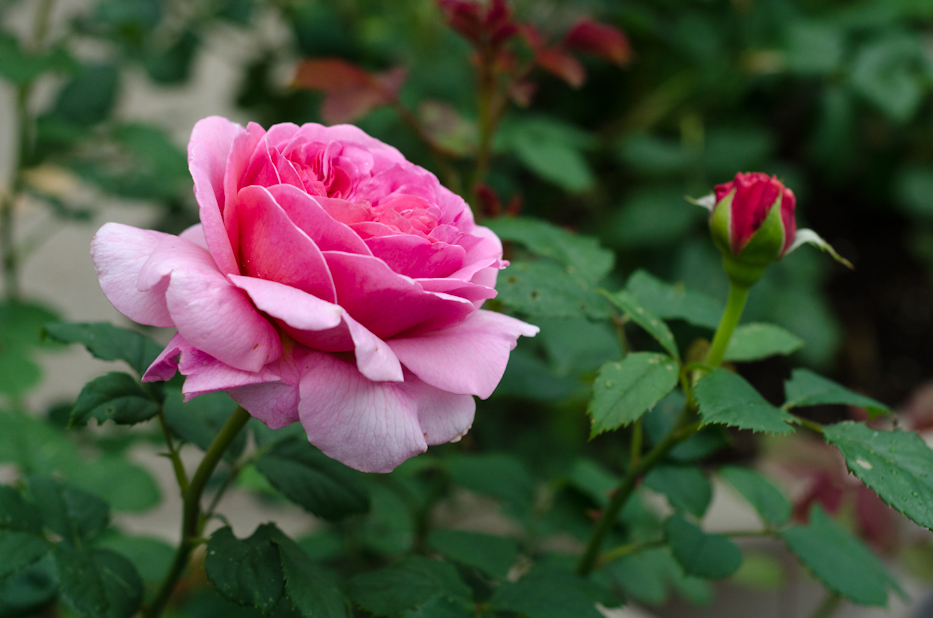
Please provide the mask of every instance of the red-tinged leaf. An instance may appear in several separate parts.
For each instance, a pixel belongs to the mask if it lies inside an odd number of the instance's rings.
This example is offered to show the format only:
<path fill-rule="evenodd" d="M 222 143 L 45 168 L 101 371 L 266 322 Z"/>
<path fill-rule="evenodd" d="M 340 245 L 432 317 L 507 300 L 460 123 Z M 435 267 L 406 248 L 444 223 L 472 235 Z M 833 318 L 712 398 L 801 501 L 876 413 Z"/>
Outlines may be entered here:
<path fill-rule="evenodd" d="M 434 143 L 460 155 L 470 152 L 475 146 L 476 125 L 462 117 L 454 107 L 444 102 L 433 100 L 426 100 L 419 104 L 418 111 L 425 133 Z"/>
<path fill-rule="evenodd" d="M 363 116 L 376 107 L 392 103 L 396 98 L 398 92 L 406 77 L 405 68 L 398 67 L 377 75 L 372 74 L 350 63 L 340 59 L 311 59 L 305 61 L 299 66 L 294 82 L 297 87 L 322 91 L 326 93 L 321 112 L 323 120 L 329 124 L 334 124 L 353 121 Z"/>
<path fill-rule="evenodd" d="M 535 59 L 537 65 L 547 71 L 562 79 L 573 88 L 579 88 L 585 81 L 585 70 L 582 64 L 573 56 L 558 48 L 552 48 L 548 49 L 541 49 L 537 51 Z"/>
<path fill-rule="evenodd" d="M 317 58 L 303 61 L 298 67 L 294 81 L 294 85 L 301 88 L 329 92 L 339 89 L 368 86 L 373 82 L 373 78 L 369 73 L 353 64 L 339 58 Z"/>
<path fill-rule="evenodd" d="M 563 43 L 570 49 L 590 53 L 611 61 L 621 66 L 629 61 L 631 57 L 631 47 L 628 39 L 622 31 L 610 25 L 602 24 L 588 18 L 584 18 L 577 22 L 568 32 Z"/>
<path fill-rule="evenodd" d="M 480 5 L 476 2 L 461 0 L 439 0 L 438 5 L 442 12 L 446 23 L 465 38 L 477 45 L 480 41 L 484 27 Z"/>

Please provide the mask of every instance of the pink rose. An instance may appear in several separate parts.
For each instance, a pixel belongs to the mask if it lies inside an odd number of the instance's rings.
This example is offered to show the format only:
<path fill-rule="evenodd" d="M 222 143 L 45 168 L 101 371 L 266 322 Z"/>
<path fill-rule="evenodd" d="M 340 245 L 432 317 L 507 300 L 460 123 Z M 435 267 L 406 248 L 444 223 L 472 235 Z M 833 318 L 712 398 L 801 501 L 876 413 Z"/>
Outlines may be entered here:
<path fill-rule="evenodd" d="M 721 205 L 729 210 L 728 244 L 732 252 L 737 255 L 741 254 L 752 238 L 762 227 L 772 210 L 777 209 L 775 220 L 774 240 L 767 245 L 774 248 L 774 255 L 769 259 L 776 259 L 788 251 L 793 243 L 796 232 L 795 210 L 796 198 L 791 190 L 783 185 L 776 177 L 759 172 L 752 173 L 737 173 L 734 180 L 727 183 L 717 185 L 714 192 L 717 208 Z M 727 204 L 723 202 L 727 197 L 731 200 Z"/>
<path fill-rule="evenodd" d="M 212 391 L 224 391 L 273 430 L 299 420 L 313 443 L 327 455 L 359 470 L 385 472 L 431 445 L 458 440 L 470 428 L 475 410 L 473 395 L 488 398 L 500 380 L 518 337 L 536 335 L 538 328 L 502 314 L 479 309 L 485 299 L 492 298 L 498 270 L 505 267 L 500 240 L 489 229 L 475 224 L 466 202 L 440 185 L 435 176 L 408 161 L 395 149 L 350 126 L 278 124 L 266 131 L 252 123 L 246 128 L 219 117 L 209 117 L 195 125 L 187 154 L 202 222 L 177 236 L 108 222 L 97 234 L 90 249 L 103 291 L 117 309 L 136 322 L 179 331 L 144 376 L 145 381 L 168 380 L 177 370 L 186 376 L 183 391 L 187 399 Z"/>

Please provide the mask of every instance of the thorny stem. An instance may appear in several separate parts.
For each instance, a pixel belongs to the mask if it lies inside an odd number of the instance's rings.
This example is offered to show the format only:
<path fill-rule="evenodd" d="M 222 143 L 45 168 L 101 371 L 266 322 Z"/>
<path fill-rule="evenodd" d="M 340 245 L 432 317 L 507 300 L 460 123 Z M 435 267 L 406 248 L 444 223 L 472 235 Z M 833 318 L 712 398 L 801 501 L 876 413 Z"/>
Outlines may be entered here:
<path fill-rule="evenodd" d="M 716 332 L 705 362 L 709 367 L 717 367 L 721 364 L 733 333 L 742 315 L 747 299 L 750 288 L 731 283 L 727 305 Z"/>
<path fill-rule="evenodd" d="M 626 556 L 657 547 L 661 547 L 666 543 L 665 539 L 658 539 L 653 541 L 644 541 L 634 542 L 618 546 L 602 554 L 598 560 L 597 566 L 601 567 Z M 769 537 L 775 536 L 775 531 L 767 529 L 761 530 L 718 532 L 716 534 L 727 537 L 734 538 L 746 538 Z"/>
<path fill-rule="evenodd" d="M 812 614 L 810 618 L 831 618 L 841 606 L 842 602 L 842 597 L 837 593 L 830 591 L 825 599 L 816 609 Z"/>
<path fill-rule="evenodd" d="M 32 88 L 32 79 L 18 86 L 16 101 L 16 113 L 19 132 L 11 190 L 0 197 L 0 267 L 2 267 L 5 297 L 11 301 L 16 301 L 20 296 L 18 265 L 18 256 L 15 244 L 15 204 L 23 184 L 23 172 L 28 164 L 32 147 L 32 124 L 29 114 L 28 103 Z M 41 0 L 37 6 L 30 45 L 34 51 L 41 47 L 47 34 L 54 0 Z"/>
<path fill-rule="evenodd" d="M 173 592 L 178 581 L 187 565 L 191 551 L 199 544 L 204 520 L 201 515 L 200 501 L 205 487 L 213 472 L 223 455 L 250 418 L 249 413 L 239 406 L 223 426 L 209 447 L 183 495 L 183 512 L 182 537 L 173 562 L 153 602 L 143 613 L 145 618 L 157 618 L 161 615 Z"/>

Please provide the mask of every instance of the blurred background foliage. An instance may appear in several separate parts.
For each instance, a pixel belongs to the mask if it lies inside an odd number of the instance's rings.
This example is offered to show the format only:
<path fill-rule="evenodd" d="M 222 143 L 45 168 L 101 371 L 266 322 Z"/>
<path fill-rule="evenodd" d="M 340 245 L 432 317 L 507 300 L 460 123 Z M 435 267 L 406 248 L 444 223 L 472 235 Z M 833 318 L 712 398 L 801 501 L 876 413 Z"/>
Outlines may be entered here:
<path fill-rule="evenodd" d="M 515 0 L 515 19 L 533 25 L 545 40 L 556 41 L 581 17 L 591 17 L 626 32 L 632 54 L 624 66 L 580 55 L 586 81 L 539 70 L 531 76 L 535 86 L 508 108 L 492 144 L 488 199 L 469 195 L 479 217 L 500 209 L 535 217 L 596 238 L 617 257 L 604 286 L 619 289 L 638 268 L 723 299 L 728 288 L 718 254 L 708 239 L 704 212 L 682 198 L 703 196 L 740 170 L 776 173 L 798 196 L 798 222 L 816 229 L 856 266 L 851 273 L 805 248 L 774 265 L 751 296 L 746 320 L 780 323 L 807 343 L 794 358 L 883 401 L 902 405 L 933 370 L 933 16 L 930 0 Z M 25 119 L 10 187 L 43 203 L 67 225 L 91 220 L 97 205 L 57 184 L 54 170 L 66 169 L 104 193 L 159 206 L 158 228 L 176 233 L 198 220 L 182 144 L 171 138 L 168 128 L 125 119 L 116 112 L 131 72 L 166 90 L 190 84 L 207 41 L 234 28 L 256 43 L 239 75 L 234 103 L 246 116 L 265 126 L 278 122 L 320 122 L 328 92 L 294 87 L 301 59 L 340 59 L 375 76 L 405 69 L 392 104 L 377 103 L 353 122 L 443 178 L 459 178 L 463 194 L 478 144 L 477 71 L 469 43 L 447 26 L 434 0 L 108 0 L 61 3 L 76 7 L 63 30 L 41 22 L 50 0 L 0 0 L 0 75 L 10 85 L 11 103 Z M 457 449 L 512 452 L 521 458 L 492 464 L 490 470 L 515 465 L 522 484 L 530 485 L 526 464 L 542 478 L 572 469 L 539 532 L 574 529 L 584 539 L 591 523 L 563 503 L 597 500 L 603 471 L 573 465 L 590 432 L 583 411 L 598 367 L 623 353 L 611 326 L 552 308 L 528 312 L 543 332 L 520 345 L 495 396 L 480 405 L 475 428 Z M 36 342 L 16 335 L 54 318 L 53 312 L 21 301 L 4 303 L 0 333 L 0 390 L 14 405 L 41 377 L 32 362 Z M 385 557 L 411 548 L 418 523 L 411 520 L 387 482 L 362 533 L 366 550 Z M 451 460 L 451 475 L 464 486 L 506 500 L 505 510 L 522 521 L 533 518 L 533 495 L 511 505 L 480 469 Z M 742 369 L 766 396 L 779 397 L 791 364 L 778 358 Z M 709 598 L 709 589 L 672 572 L 650 602 L 663 602 L 669 584 L 697 602 Z M 322 533 L 303 547 L 322 559 L 340 554 L 343 540 Z M 609 463 L 623 456 L 620 441 L 603 435 L 588 448 Z M 141 509 L 159 497 L 142 481 L 118 509 Z M 706 434 L 683 459 L 699 460 L 723 446 L 723 436 Z M 662 435 L 670 417 L 663 404 L 646 419 L 646 432 Z M 210 615 L 216 601 L 207 592 L 190 597 L 190 615 Z M 395 476 L 402 485 L 436 463 L 425 456 Z M 102 474 L 74 474 L 90 491 L 105 491 L 111 480 Z M 95 442 L 101 461 L 126 447 L 119 436 Z M 710 332 L 682 322 L 673 326 L 679 340 L 687 341 Z M 447 173 L 406 112 L 449 157 Z M 248 469 L 239 482 L 269 496 L 272 489 Z M 748 440 L 737 440 L 720 458 L 728 460 L 750 455 Z M 635 504 L 626 515 L 631 526 L 656 524 Z M 38 109 L 30 95 L 39 83 L 54 91 Z M 17 462 L 13 440 L 0 442 L 0 460 Z M 507 244 L 508 257 L 522 263 L 527 247 Z M 8 263 L 27 259 L 28 246 L 3 258 Z M 47 432 L 60 431 L 61 417 L 51 411 Z M 41 472 L 59 465 L 43 461 L 31 467 Z M 133 549 L 165 556 L 165 547 Z M 71 458 L 71 447 L 58 450 L 56 457 Z M 21 428 L 19 435 L 45 435 Z M 16 287 L 6 279 L 7 297 Z"/>

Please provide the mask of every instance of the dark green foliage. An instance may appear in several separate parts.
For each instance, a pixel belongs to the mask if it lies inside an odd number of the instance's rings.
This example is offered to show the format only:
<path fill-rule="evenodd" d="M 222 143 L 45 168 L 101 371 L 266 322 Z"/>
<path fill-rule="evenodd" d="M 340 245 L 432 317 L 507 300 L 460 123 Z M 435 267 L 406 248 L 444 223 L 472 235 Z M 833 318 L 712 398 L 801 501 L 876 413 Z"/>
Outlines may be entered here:
<path fill-rule="evenodd" d="M 139 385 L 136 379 L 125 373 L 111 372 L 86 384 L 79 396 L 71 415 L 71 426 L 85 426 L 91 417 L 101 424 L 108 420 L 113 420 L 116 424 L 131 425 L 149 420 L 160 411 L 160 406 Z"/>
<path fill-rule="evenodd" d="M 140 606 L 143 596 L 143 583 L 131 562 L 115 552 L 104 549 L 77 549 L 66 543 L 59 543 L 55 549 L 54 556 L 62 601 L 76 614 L 82 618 L 128 618 L 136 613 Z"/>
<path fill-rule="evenodd" d="M 628 355 L 620 362 L 611 362 L 604 365 L 597 376 L 593 386 L 594 396 L 587 411 L 592 420 L 591 435 L 595 436 L 606 431 L 610 431 L 629 424 L 637 420 L 659 401 L 669 394 L 678 382 L 678 368 L 676 363 L 667 355 L 652 353 L 633 353 Z"/>
<path fill-rule="evenodd" d="M 645 486 L 666 496 L 676 511 L 685 511 L 699 518 L 703 517 L 712 499 L 712 487 L 709 481 L 702 471 L 695 467 L 662 465 L 652 469 L 644 479 Z"/>
<path fill-rule="evenodd" d="M 105 322 L 93 323 L 73 323 L 62 322 L 45 324 L 44 329 L 45 336 L 55 341 L 68 344 L 79 343 L 85 346 L 91 354 L 100 359 L 109 361 L 120 360 L 125 361 L 138 375 L 142 376 L 162 350 L 162 346 L 151 339 L 134 331 L 117 327 Z"/>
<path fill-rule="evenodd" d="M 254 463 L 256 467 L 272 485 L 290 500 L 312 513 L 329 520 L 337 520 L 352 514 L 366 512 L 369 508 L 368 492 L 360 479 L 360 474 L 329 458 L 302 438 L 294 438 L 277 444 Z"/>
<path fill-rule="evenodd" d="M 354 603 L 378 616 L 390 616 L 409 610 L 415 610 L 438 598 L 452 604 L 465 605 L 470 602 L 470 590 L 460 578 L 455 567 L 450 564 L 417 556 L 408 556 L 380 570 L 354 576 L 349 582 L 348 593 Z"/>
<path fill-rule="evenodd" d="M 187 402 L 183 402 L 183 395 L 180 390 L 169 388 L 166 393 L 163 411 L 166 423 L 173 434 L 182 440 L 193 444 L 202 450 L 207 450 L 216 435 L 236 409 L 238 405 L 223 392 L 210 393 L 193 398 Z M 228 459 L 235 459 L 243 451 L 246 441 L 246 432 L 241 432 L 233 441 L 225 454 Z"/>
<path fill-rule="evenodd" d="M 479 533 L 454 530 L 443 530 L 439 529 L 431 532 L 427 540 L 428 546 L 453 560 L 462 564 L 475 567 L 491 578 L 503 580 L 518 556 L 518 549 L 516 543 L 510 539 Z"/>
<path fill-rule="evenodd" d="M 59 535 L 66 543 L 79 547 L 93 540 L 102 533 L 109 524 L 110 519 L 109 506 L 102 499 L 49 477 L 37 476 L 28 476 L 25 480 L 27 495 L 37 506 L 46 527 L 51 531 Z"/>
<path fill-rule="evenodd" d="M 782 536 L 789 547 L 797 556 L 824 585 L 853 602 L 866 605 L 887 606 L 889 588 L 902 593 L 897 581 L 867 547 L 829 518 L 819 506 L 814 506 L 810 513 L 810 523 L 806 526 L 795 526 L 783 531 Z"/>
<path fill-rule="evenodd" d="M 597 618 L 601 615 L 595 606 L 596 601 L 588 594 L 583 581 L 571 572 L 547 566 L 538 566 L 517 582 L 504 584 L 497 589 L 492 598 L 491 604 L 494 609 L 501 611 L 511 611 L 526 615 L 530 618 Z"/>
<path fill-rule="evenodd" d="M 785 496 L 766 478 L 762 474 L 749 469 L 730 466 L 721 469 L 719 473 L 723 479 L 733 486 L 755 509 L 763 521 L 768 526 L 780 526 L 787 522 L 791 513 L 791 505 Z"/>
<path fill-rule="evenodd" d="M 207 546 L 205 561 L 205 570 L 210 581 L 224 597 L 240 605 L 259 608 L 266 616 L 272 613 L 283 594 L 285 586 L 282 563 L 277 546 L 273 543 L 274 525 L 264 523 L 246 540 L 237 539 L 229 527 L 222 528 L 213 534 Z"/>
<path fill-rule="evenodd" d="M 890 409 L 885 405 L 871 398 L 856 393 L 806 369 L 794 369 L 790 380 L 785 385 L 786 397 L 787 401 L 785 405 L 786 408 L 831 404 L 836 404 L 856 406 L 866 408 L 872 416 L 890 413 Z"/>
<path fill-rule="evenodd" d="M 695 394 L 704 423 L 716 423 L 754 431 L 781 434 L 789 433 L 794 430 L 788 423 L 793 421 L 793 417 L 783 410 L 770 405 L 749 383 L 739 376 L 722 369 L 716 369 L 699 380 L 695 388 Z"/>
<path fill-rule="evenodd" d="M 664 524 L 665 537 L 674 556 L 687 574 L 707 579 L 718 579 L 726 577 L 737 571 L 742 562 L 742 554 L 737 545 L 724 536 L 706 533 L 697 526 L 687 521 L 678 515 L 671 515 Z"/>
<path fill-rule="evenodd" d="M 844 454 L 849 471 L 877 493 L 886 503 L 920 525 L 929 528 L 933 528 L 933 483 L 929 476 L 933 470 L 933 452 L 916 433 L 900 431 L 877 431 L 857 423 L 845 422 L 825 427 L 824 434 L 826 441 L 835 446 Z"/>

